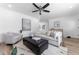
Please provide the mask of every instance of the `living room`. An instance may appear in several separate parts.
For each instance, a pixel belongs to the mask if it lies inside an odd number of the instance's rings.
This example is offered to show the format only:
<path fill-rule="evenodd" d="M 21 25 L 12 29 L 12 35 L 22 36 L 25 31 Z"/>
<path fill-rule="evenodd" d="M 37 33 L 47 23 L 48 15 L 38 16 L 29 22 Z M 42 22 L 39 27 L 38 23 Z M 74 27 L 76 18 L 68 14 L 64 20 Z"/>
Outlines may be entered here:
<path fill-rule="evenodd" d="M 5 55 L 12 55 L 10 54 L 14 52 L 14 49 L 12 48 L 18 47 L 17 50 L 19 51 L 14 54 L 23 55 L 38 55 L 40 53 L 40 54 L 41 55 L 77 55 L 78 53 L 78 48 L 79 46 L 77 46 L 79 41 L 78 38 L 79 40 L 79 32 L 78 34 L 79 28 L 79 23 L 78 25 L 79 17 L 79 4 L 77 3 L 0 3 L 0 47 L 1 45 L 0 49 L 1 51 L 3 50 L 5 51 L 0 53 L 0 54 Z M 42 46 L 43 48 L 39 47 L 42 49 L 45 49 L 41 52 L 41 54 L 39 50 L 39 53 L 35 52 L 37 51 L 33 52 L 34 50 L 30 51 L 32 50 L 29 50 L 33 48 L 28 48 L 23 45 L 23 40 L 27 37 L 34 37 L 32 38 L 36 40 L 34 41 L 40 40 L 38 39 L 43 39 L 45 40 L 41 45 L 45 43 L 46 46 Z M 43 6 L 43 10 L 42 8 Z M 26 45 L 28 45 L 27 43 Z M 37 6 L 39 7 L 36 7 Z M 35 12 L 36 11 L 38 12 Z M 76 46 L 78 47 L 75 47 Z M 72 48 L 73 47 L 75 48 Z M 25 51 L 26 50 L 28 51 Z M 31 52 L 28 52 L 29 51 Z"/>

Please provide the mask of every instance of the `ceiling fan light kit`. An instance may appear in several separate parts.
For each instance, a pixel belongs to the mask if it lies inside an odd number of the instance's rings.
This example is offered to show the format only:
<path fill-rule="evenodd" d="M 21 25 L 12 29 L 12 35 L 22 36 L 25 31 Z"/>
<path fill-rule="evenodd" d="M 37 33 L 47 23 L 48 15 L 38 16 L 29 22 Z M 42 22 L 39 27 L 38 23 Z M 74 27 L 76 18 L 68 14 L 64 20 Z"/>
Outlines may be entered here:
<path fill-rule="evenodd" d="M 47 13 L 51 12 L 49 10 L 45 10 L 45 7 L 46 9 L 49 5 L 49 3 L 45 4 L 42 8 L 42 6 L 37 6 L 34 2 L 33 5 L 38 9 L 31 12 L 39 12 L 40 16 L 42 13 L 41 14 L 42 10 L 44 12 L 49 12 Z"/>

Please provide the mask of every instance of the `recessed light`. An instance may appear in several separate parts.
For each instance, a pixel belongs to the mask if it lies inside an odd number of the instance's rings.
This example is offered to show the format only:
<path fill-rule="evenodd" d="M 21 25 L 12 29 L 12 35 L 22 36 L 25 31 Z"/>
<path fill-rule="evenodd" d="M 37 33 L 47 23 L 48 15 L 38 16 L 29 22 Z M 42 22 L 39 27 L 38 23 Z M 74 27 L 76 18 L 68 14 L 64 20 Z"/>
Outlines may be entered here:
<path fill-rule="evenodd" d="M 68 7 L 71 8 L 72 8 L 72 6 Z"/>
<path fill-rule="evenodd" d="M 8 7 L 11 8 L 13 6 L 10 4 L 8 4 Z"/>

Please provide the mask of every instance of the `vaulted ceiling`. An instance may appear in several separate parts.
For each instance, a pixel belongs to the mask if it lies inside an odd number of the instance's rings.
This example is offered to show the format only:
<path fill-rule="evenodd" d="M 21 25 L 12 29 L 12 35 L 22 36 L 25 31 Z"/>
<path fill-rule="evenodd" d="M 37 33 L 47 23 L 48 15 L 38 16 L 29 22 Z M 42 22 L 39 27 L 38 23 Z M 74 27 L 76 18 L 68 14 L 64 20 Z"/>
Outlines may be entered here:
<path fill-rule="evenodd" d="M 42 12 L 42 16 L 41 14 L 40 16 L 38 12 L 32 13 L 33 10 L 37 10 L 36 9 L 32 4 L 33 3 L 0 3 L 0 7 L 6 8 L 11 10 L 25 14 L 31 16 L 44 20 L 46 20 L 56 18 L 62 17 L 71 16 L 78 15 L 79 13 L 79 4 L 77 3 L 50 3 L 50 5 L 45 9 L 50 10 L 50 13 L 48 13 Z M 35 3 L 39 6 L 43 6 L 47 3 Z"/>

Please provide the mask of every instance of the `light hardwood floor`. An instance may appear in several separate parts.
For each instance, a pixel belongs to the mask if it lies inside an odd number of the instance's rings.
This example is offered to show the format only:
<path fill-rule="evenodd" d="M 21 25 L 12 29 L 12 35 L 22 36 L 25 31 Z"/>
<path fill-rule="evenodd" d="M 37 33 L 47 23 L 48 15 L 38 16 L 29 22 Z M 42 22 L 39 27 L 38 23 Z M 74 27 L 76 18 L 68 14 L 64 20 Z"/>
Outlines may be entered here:
<path fill-rule="evenodd" d="M 79 39 L 75 38 L 64 38 L 64 44 L 66 48 L 67 46 L 68 50 L 68 54 L 71 55 L 79 55 Z"/>

